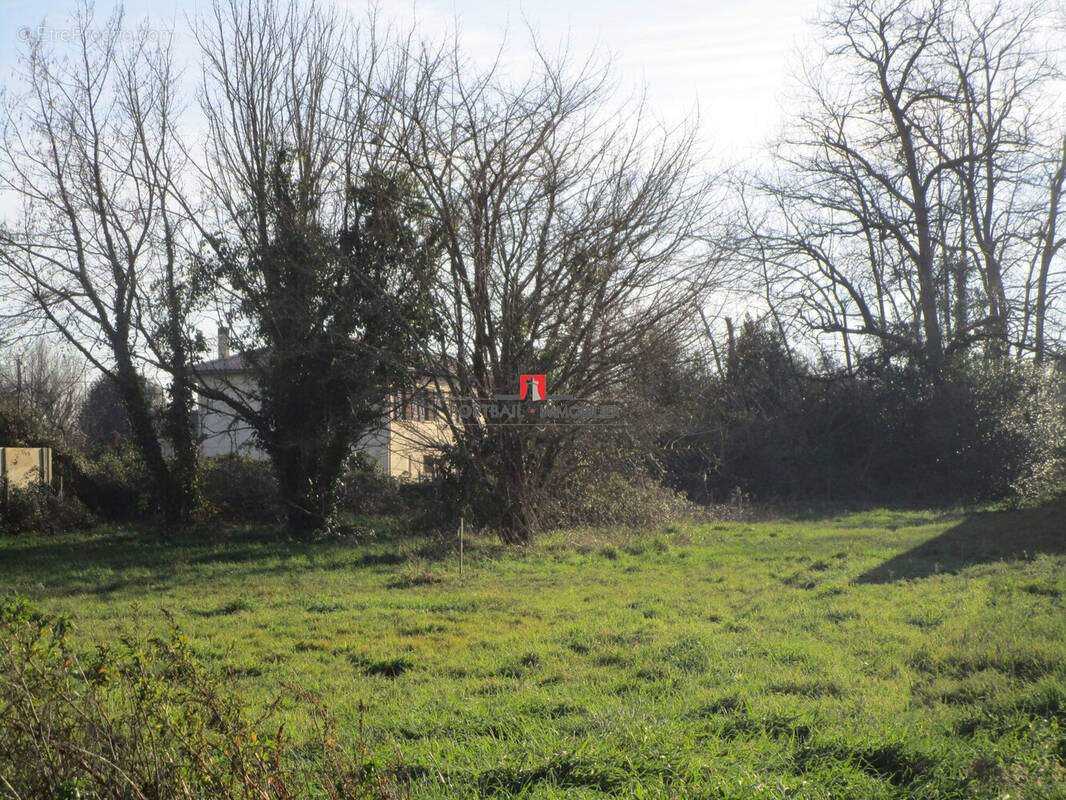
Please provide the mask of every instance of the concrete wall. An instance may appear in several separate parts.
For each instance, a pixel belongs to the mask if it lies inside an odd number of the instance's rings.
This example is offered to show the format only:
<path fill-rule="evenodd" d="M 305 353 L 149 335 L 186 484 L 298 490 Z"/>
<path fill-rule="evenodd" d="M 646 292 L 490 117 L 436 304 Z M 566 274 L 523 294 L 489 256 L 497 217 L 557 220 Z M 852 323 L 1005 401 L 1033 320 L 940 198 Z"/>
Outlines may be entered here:
<path fill-rule="evenodd" d="M 0 447 L 0 478 L 6 479 L 8 487 L 24 487 L 36 483 L 52 484 L 52 448 L 30 448 Z"/>

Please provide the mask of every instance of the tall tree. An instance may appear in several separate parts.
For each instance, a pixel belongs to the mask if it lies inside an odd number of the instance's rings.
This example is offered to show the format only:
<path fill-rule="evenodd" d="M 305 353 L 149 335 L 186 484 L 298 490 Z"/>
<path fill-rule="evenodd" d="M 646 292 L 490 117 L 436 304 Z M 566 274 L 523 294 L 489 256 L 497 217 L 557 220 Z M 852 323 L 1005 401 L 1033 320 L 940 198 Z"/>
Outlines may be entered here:
<path fill-rule="evenodd" d="M 1032 316 L 1033 324 L 1033 349 L 1036 363 L 1044 363 L 1046 351 L 1047 323 L 1052 295 L 1057 287 L 1051 282 L 1053 262 L 1066 247 L 1066 238 L 1059 229 L 1060 216 L 1066 213 L 1066 207 L 1063 203 L 1063 191 L 1066 186 L 1066 134 L 1064 134 L 1056 158 L 1048 159 L 1051 166 L 1046 182 L 1047 202 L 1036 240 L 1034 263 L 1036 267 L 1035 284 L 1035 295 L 1032 299 L 1032 304 L 1026 302 L 1026 323 Z M 1027 283 L 1026 297 L 1028 301 L 1033 294 L 1032 287 Z M 1062 289 L 1060 276 L 1058 289 Z"/>
<path fill-rule="evenodd" d="M 327 11 L 288 3 L 218 2 L 211 23 L 198 31 L 204 57 L 203 109 L 210 125 L 205 191 L 216 213 L 202 228 L 215 250 L 218 310 L 233 331 L 239 355 L 254 378 L 252 389 L 205 382 L 201 391 L 226 403 L 252 427 L 273 464 L 292 531 L 303 536 L 328 524 L 337 480 L 345 460 L 360 437 L 381 423 L 391 393 L 409 383 L 417 348 L 427 336 L 432 317 L 428 289 L 436 252 L 434 227 L 412 181 L 374 145 L 385 114 L 372 39 L 349 30 L 345 19 Z M 358 50 L 359 41 L 370 42 L 368 51 Z"/>
<path fill-rule="evenodd" d="M 1011 290 L 1038 246 L 1029 230 L 1038 226 L 1046 211 L 1047 195 L 1032 191 L 1026 183 L 1054 133 L 1040 111 L 1048 99 L 1045 89 L 1057 75 L 1054 62 L 1041 50 L 1037 35 L 1048 18 L 1046 6 L 1039 2 L 1013 5 L 997 2 L 964 4 L 943 15 L 938 33 L 945 70 L 942 79 L 948 112 L 944 112 L 936 140 L 959 154 L 955 170 L 960 212 L 957 231 L 945 231 L 944 244 L 953 263 L 963 266 L 955 277 L 957 297 L 967 291 L 966 277 L 974 274 L 985 318 L 977 320 L 978 326 L 955 325 L 955 333 L 967 337 L 974 328 L 988 343 L 989 354 L 1000 355 L 1018 341 L 1014 326 L 1020 303 Z"/>
<path fill-rule="evenodd" d="M 1037 246 L 1033 232 L 1046 216 L 1047 205 L 1029 188 L 1036 163 L 1030 154 L 1045 147 L 1051 128 L 1038 112 L 1056 68 L 1039 44 L 1048 9 L 1038 3 L 1020 6 L 940 0 L 917 4 L 897 0 L 849 0 L 831 5 L 820 24 L 827 41 L 821 60 L 806 72 L 808 103 L 778 148 L 775 172 L 759 181 L 767 203 L 755 215 L 748 256 L 771 266 L 766 275 L 775 301 L 795 310 L 814 331 L 842 336 L 848 354 L 856 341 L 873 341 L 884 356 L 903 355 L 936 374 L 948 356 L 980 346 L 992 356 L 1026 345 L 1013 323 L 1023 299 L 1024 274 Z"/>
<path fill-rule="evenodd" d="M 40 414 L 50 429 L 58 433 L 69 443 L 78 438 L 78 417 L 85 389 L 84 382 L 86 371 L 85 361 L 41 338 L 24 346 L 7 348 L 0 355 L 0 394 L 13 401 L 18 409 L 32 408 Z"/>
<path fill-rule="evenodd" d="M 464 61 L 456 47 L 408 52 L 409 81 L 403 94 L 402 126 L 386 143 L 400 154 L 440 223 L 445 262 L 435 292 L 444 319 L 437 349 L 454 358 L 445 382 L 452 395 L 479 401 L 517 392 L 520 374 L 547 373 L 550 393 L 623 401 L 633 389 L 625 383 L 649 333 L 672 326 L 679 338 L 714 277 L 713 260 L 699 239 L 710 214 L 709 182 L 695 167 L 692 130 L 661 131 L 646 123 L 641 105 L 620 111 L 607 89 L 609 74 L 591 65 L 573 72 L 568 65 L 540 56 L 527 80 L 510 82 L 500 67 L 481 70 Z M 451 419 L 458 468 L 488 522 L 497 524 L 507 540 L 527 543 L 539 527 L 538 509 L 573 468 L 589 465 L 576 459 L 585 430 L 571 426 L 502 426 L 475 414 Z"/>
<path fill-rule="evenodd" d="M 134 439 L 153 478 L 157 502 L 169 519 L 184 518 L 197 506 L 196 451 L 192 434 L 186 366 L 190 344 L 187 316 L 187 264 L 177 198 L 181 153 L 174 138 L 177 113 L 176 82 L 168 43 L 143 28 L 135 33 L 124 30 L 121 11 L 98 21 L 90 4 L 82 4 L 71 20 L 75 34 L 62 53 L 39 32 L 30 36 L 20 74 L 22 91 L 4 93 L 4 133 L 0 153 L 0 185 L 23 200 L 20 216 L 0 231 L 0 263 L 10 300 L 17 303 L 22 323 L 58 334 L 114 384 L 127 411 Z M 173 376 L 170 433 L 176 455 L 169 460 L 152 416 L 145 369 L 164 367 Z"/>

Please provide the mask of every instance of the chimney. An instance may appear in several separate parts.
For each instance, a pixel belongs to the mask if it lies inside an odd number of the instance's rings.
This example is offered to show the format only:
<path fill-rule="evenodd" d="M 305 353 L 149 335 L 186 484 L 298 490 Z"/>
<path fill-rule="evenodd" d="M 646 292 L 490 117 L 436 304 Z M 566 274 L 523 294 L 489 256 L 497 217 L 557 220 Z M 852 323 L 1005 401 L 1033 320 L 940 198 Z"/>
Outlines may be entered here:
<path fill-rule="evenodd" d="M 222 326 L 218 326 L 218 358 L 225 359 L 230 356 L 230 332 L 228 327 Z"/>

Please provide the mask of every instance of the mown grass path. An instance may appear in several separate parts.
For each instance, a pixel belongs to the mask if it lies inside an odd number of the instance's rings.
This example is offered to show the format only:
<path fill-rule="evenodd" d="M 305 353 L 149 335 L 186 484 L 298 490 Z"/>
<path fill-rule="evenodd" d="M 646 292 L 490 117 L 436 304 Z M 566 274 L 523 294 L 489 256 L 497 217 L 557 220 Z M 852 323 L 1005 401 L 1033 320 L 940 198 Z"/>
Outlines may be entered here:
<path fill-rule="evenodd" d="M 264 702 L 288 682 L 318 692 L 354 736 L 363 702 L 373 754 L 419 797 L 785 797 L 1066 798 L 1066 510 L 1060 505 L 1015 512 L 867 512 L 789 521 L 686 524 L 646 533 L 557 533 L 525 551 L 504 550 L 485 537 L 468 542 L 465 574 L 457 576 L 451 542 L 405 537 L 387 528 L 363 539 L 309 544 L 258 540 L 253 536 L 178 537 L 132 530 L 0 539 L 0 586 L 23 593 L 48 611 L 70 612 L 86 643 L 163 632 L 175 616 L 202 657 L 228 671 L 254 702 Z M 304 722 L 294 712 L 289 724 L 297 734 Z"/>

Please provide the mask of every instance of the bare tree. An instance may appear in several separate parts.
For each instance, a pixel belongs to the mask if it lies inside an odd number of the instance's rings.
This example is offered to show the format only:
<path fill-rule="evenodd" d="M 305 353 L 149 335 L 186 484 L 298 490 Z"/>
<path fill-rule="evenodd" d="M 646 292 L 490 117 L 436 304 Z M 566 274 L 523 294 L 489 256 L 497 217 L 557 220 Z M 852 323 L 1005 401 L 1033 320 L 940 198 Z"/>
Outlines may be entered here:
<path fill-rule="evenodd" d="M 828 40 L 822 61 L 806 73 L 809 104 L 778 149 L 777 172 L 760 180 L 766 201 L 754 221 L 748 255 L 769 268 L 775 300 L 793 309 L 816 331 L 842 336 L 846 353 L 854 340 L 874 340 L 883 356 L 902 354 L 936 372 L 946 357 L 982 342 L 993 356 L 1021 343 L 1013 321 L 1023 302 L 1026 266 L 1032 262 L 1035 224 L 1047 211 L 1026 187 L 1032 176 L 1033 150 L 1042 146 L 1048 127 L 1037 111 L 1056 68 L 1038 44 L 1047 9 L 1039 4 L 1014 6 L 937 0 L 919 5 L 898 0 L 853 0 L 833 6 L 821 24 Z"/>
<path fill-rule="evenodd" d="M 14 402 L 18 409 L 35 409 L 50 426 L 68 442 L 76 440 L 78 436 L 78 416 L 85 390 L 86 364 L 83 360 L 61 350 L 42 337 L 28 345 L 7 348 L 0 366 L 0 393 Z"/>
<path fill-rule="evenodd" d="M 1047 7 L 1040 2 L 1015 5 L 998 2 L 967 5 L 942 18 L 941 48 L 947 69 L 943 82 L 950 112 L 944 115 L 951 127 L 939 137 L 968 158 L 958 160 L 955 178 L 961 210 L 957 231 L 946 231 L 944 246 L 953 251 L 952 262 L 961 266 L 956 294 L 967 292 L 966 277 L 971 270 L 978 278 L 987 317 L 981 328 L 993 355 L 1002 354 L 1010 344 L 1026 345 L 1014 332 L 1015 315 L 1024 315 L 1023 298 L 1017 295 L 1026 266 L 1040 245 L 1028 231 L 1037 227 L 1048 212 L 1048 195 L 1030 189 L 1030 178 L 1048 143 L 1048 135 L 1055 136 L 1042 112 L 1048 101 L 1046 88 L 1057 75 L 1054 62 L 1041 48 L 1037 35 L 1048 18 Z M 961 323 L 955 327 L 965 338 L 967 330 Z"/>
<path fill-rule="evenodd" d="M 445 383 L 452 395 L 479 401 L 517 392 L 520 374 L 547 373 L 550 392 L 588 398 L 624 398 L 634 390 L 625 383 L 648 335 L 667 326 L 681 339 L 714 275 L 709 251 L 697 240 L 710 215 L 708 180 L 695 167 L 692 130 L 660 131 L 647 124 L 640 101 L 620 110 L 608 89 L 609 72 L 590 63 L 578 69 L 540 54 L 528 80 L 510 82 L 499 65 L 482 70 L 465 61 L 457 44 L 437 49 L 408 47 L 408 83 L 402 95 L 402 126 L 386 143 L 399 154 L 441 223 L 444 259 L 437 288 L 437 306 L 444 318 L 437 349 L 452 358 Z M 538 527 L 538 506 L 581 461 L 583 431 L 574 428 L 494 425 L 477 415 L 451 419 L 459 471 L 489 517 L 511 541 L 527 542 Z"/>
<path fill-rule="evenodd" d="M 21 71 L 22 93 L 5 92 L 3 138 L 0 154 L 2 187 L 23 199 L 22 215 L 0 233 L 0 262 L 11 301 L 17 303 L 22 323 L 55 333 L 116 384 L 129 417 L 134 438 L 154 482 L 158 502 L 170 519 L 185 516 L 195 505 L 196 452 L 190 426 L 188 381 L 183 373 L 189 342 L 186 320 L 188 281 L 181 223 L 176 215 L 179 165 L 174 138 L 177 111 L 169 45 L 143 28 L 135 34 L 124 29 L 120 11 L 103 21 L 96 18 L 90 5 L 81 5 L 71 20 L 76 34 L 61 53 L 40 34 L 30 38 Z M 143 373 L 152 367 L 153 360 L 173 374 L 170 434 L 177 454 L 172 462 L 164 455 L 164 445 L 153 421 Z"/>
<path fill-rule="evenodd" d="M 1058 225 L 1060 215 L 1065 214 L 1061 197 L 1066 186 L 1066 134 L 1062 138 L 1057 160 L 1048 160 L 1052 167 L 1046 181 L 1047 197 L 1042 223 L 1035 238 L 1034 261 L 1037 266 L 1035 281 L 1035 297 L 1030 305 L 1031 286 L 1027 283 L 1026 298 L 1026 322 L 1033 319 L 1033 352 L 1037 363 L 1044 363 L 1046 351 L 1046 326 L 1052 295 L 1056 288 L 1051 282 L 1052 265 L 1058 255 L 1066 246 L 1066 237 L 1060 234 Z"/>

